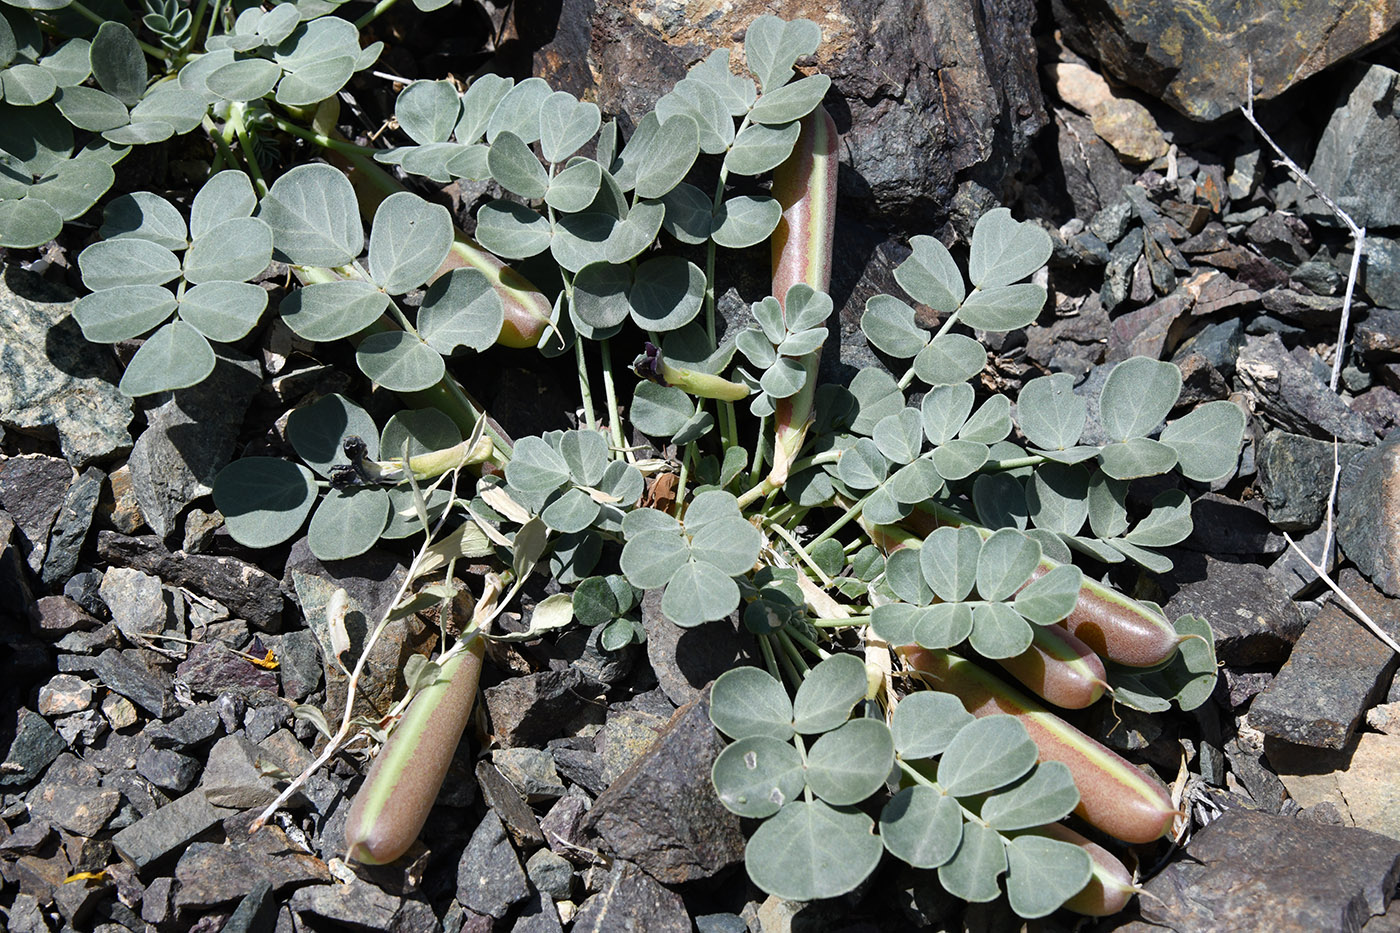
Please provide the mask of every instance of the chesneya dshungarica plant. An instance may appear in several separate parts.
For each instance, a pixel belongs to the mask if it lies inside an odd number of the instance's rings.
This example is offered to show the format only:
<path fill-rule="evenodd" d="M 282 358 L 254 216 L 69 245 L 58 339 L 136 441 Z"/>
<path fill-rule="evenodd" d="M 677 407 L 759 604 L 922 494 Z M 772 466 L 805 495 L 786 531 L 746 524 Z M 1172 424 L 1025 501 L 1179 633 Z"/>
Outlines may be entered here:
<path fill-rule="evenodd" d="M 1150 503 L 1129 494 L 1134 480 L 1176 472 L 1192 483 L 1215 482 L 1235 468 L 1244 417 L 1230 402 L 1212 402 L 1174 419 L 1182 377 L 1169 362 L 1128 359 L 1109 373 L 1093 416 L 1065 373 L 1028 379 L 1013 398 L 987 390 L 987 352 L 976 334 L 1029 327 L 1045 306 L 1049 236 L 1000 207 L 978 219 L 961 263 L 941 241 L 917 235 L 893 276 L 902 294 L 871 297 L 859 327 L 880 360 L 839 385 L 818 385 L 818 361 L 827 340 L 839 138 L 822 102 L 831 81 L 796 68 L 821 42 L 816 25 L 760 16 L 745 35 L 745 74 L 720 49 L 694 66 L 627 137 L 595 107 L 541 81 L 480 75 L 463 90 L 447 81 L 414 81 L 397 97 L 389 149 L 346 142 L 311 62 L 313 35 L 358 68 L 373 49 L 351 54 L 338 16 L 294 24 L 275 10 L 245 12 L 204 41 L 169 18 L 176 88 L 193 93 L 222 160 L 186 212 L 146 192 L 116 198 L 78 266 L 91 289 L 74 316 L 94 340 L 146 339 L 123 380 L 132 395 L 198 382 L 227 344 L 245 340 L 267 321 L 267 291 L 255 282 L 275 257 L 298 277 L 274 313 L 309 346 L 347 339 L 361 375 L 406 404 L 386 420 L 352 391 L 307 400 L 287 416 L 284 435 L 299 460 L 244 456 L 218 475 L 213 498 L 237 541 L 268 548 L 305 531 L 313 554 L 330 562 L 423 534 L 404 589 L 384 619 L 451 602 L 460 592 L 455 561 L 489 561 L 495 567 L 460 646 L 415 669 L 410 695 L 381 721 L 342 719 L 322 758 L 344 748 L 357 728 L 389 739 L 356 801 L 346 845 L 357 860 L 390 861 L 413 841 L 472 703 L 487 626 L 536 571 L 560 591 L 536 606 L 523 639 L 578 620 L 610 651 L 641 641 L 640 595 L 659 590 L 661 616 L 686 628 L 736 616 L 756 641 L 764 669 L 737 668 L 715 682 L 711 717 L 734 742 L 715 763 L 714 784 L 725 806 L 760 823 L 749 844 L 748 873 L 766 892 L 803 899 L 839 895 L 861 884 L 885 855 L 937 872 L 945 890 L 975 902 L 1006 895 L 1020 916 L 1116 910 L 1134 891 L 1121 865 L 1057 825 L 1076 811 L 1130 842 L 1158 839 L 1169 817 L 1156 784 L 987 672 L 996 664 L 1052 706 L 1073 710 L 1111 699 L 1147 711 L 1200 705 L 1214 680 L 1209 626 L 1126 598 L 1076 566 L 1167 573 L 1165 549 L 1191 533 L 1189 485 L 1162 478 Z M 453 376 L 499 342 L 574 357 L 580 391 L 578 428 L 507 439 Z M 719 250 L 749 250 L 769 240 L 773 294 L 751 305 L 753 324 L 718 338 L 715 296 Z M 384 165 L 419 185 L 489 179 L 504 195 L 481 206 L 469 241 L 443 207 L 403 190 Z M 277 132 L 299 137 L 337 159 L 263 174 L 258 141 Z M 546 290 L 514 278 L 507 262 L 557 265 Z M 613 346 L 639 356 L 631 398 L 613 370 Z"/>

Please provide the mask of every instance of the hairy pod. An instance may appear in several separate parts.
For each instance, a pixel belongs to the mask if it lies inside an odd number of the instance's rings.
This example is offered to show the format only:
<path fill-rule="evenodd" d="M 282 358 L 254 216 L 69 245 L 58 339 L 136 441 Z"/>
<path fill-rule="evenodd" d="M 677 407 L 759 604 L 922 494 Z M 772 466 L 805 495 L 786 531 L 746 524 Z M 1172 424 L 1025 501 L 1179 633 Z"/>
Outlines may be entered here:
<path fill-rule="evenodd" d="M 1032 833 L 1078 846 L 1091 857 L 1092 875 L 1087 885 L 1062 905 L 1066 909 L 1085 915 L 1098 917 L 1114 915 L 1125 909 L 1131 899 L 1137 892 L 1131 874 L 1118 858 L 1106 849 L 1061 824 L 1051 824 L 1035 829 Z"/>
<path fill-rule="evenodd" d="M 399 858 L 417 838 L 435 801 L 473 707 L 484 655 L 485 640 L 477 634 L 463 651 L 446 660 L 437 679 L 413 698 L 405 714 L 374 761 L 353 803 L 345 828 L 347 857 L 366 864 L 384 864 Z"/>
<path fill-rule="evenodd" d="M 1107 689 L 1106 672 L 1100 657 L 1089 646 L 1059 625 L 1034 625 L 1032 645 L 1020 655 L 998 660 L 999 664 L 1023 685 L 1051 704 L 1065 709 L 1083 709 L 1095 703 Z"/>
<path fill-rule="evenodd" d="M 1101 830 L 1128 843 L 1148 843 L 1162 836 L 1169 828 L 1176 813 L 1165 787 L 1140 769 L 976 665 L 948 652 L 910 646 L 899 649 L 906 662 L 933 687 L 956 696 L 970 713 L 979 717 L 998 713 L 1011 714 L 1022 722 L 1038 749 L 1039 761 L 1059 761 L 1069 768 L 1082 799 L 1073 812 Z"/>
<path fill-rule="evenodd" d="M 784 210 L 771 239 L 772 294 L 783 305 L 790 287 L 801 282 L 820 292 L 827 292 L 830 286 L 837 192 L 838 137 L 834 122 L 825 109 L 820 106 L 801 120 L 801 131 L 792 154 L 774 170 L 771 193 Z M 811 419 L 816 385 L 816 374 L 821 352 L 820 347 L 801 358 L 807 377 L 799 392 L 776 403 L 774 415 L 775 437 L 772 468 L 768 479 L 776 486 L 786 482 L 790 468 L 802 448 Z"/>

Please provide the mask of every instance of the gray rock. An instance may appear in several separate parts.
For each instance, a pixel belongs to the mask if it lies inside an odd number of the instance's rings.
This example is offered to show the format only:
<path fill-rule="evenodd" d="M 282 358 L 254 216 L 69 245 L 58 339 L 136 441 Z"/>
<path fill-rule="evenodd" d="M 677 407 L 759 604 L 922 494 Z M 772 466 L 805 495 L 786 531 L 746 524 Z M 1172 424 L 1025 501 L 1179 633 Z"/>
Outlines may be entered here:
<path fill-rule="evenodd" d="M 673 704 L 680 706 L 690 702 L 718 675 L 737 665 L 756 663 L 757 653 L 754 639 L 736 618 L 693 628 L 683 628 L 668 621 L 660 611 L 661 590 L 652 590 L 643 595 L 641 607 L 642 622 L 647 634 L 646 646 L 648 658 L 662 688 Z"/>
<path fill-rule="evenodd" d="M 117 833 L 112 840 L 116 853 L 140 872 L 144 869 L 193 840 L 220 820 L 222 814 L 205 797 L 201 791 L 195 790 L 158 809 Z"/>
<path fill-rule="evenodd" d="M 154 722 L 143 731 L 155 748 L 183 748 L 197 746 L 213 738 L 220 728 L 218 712 L 211 706 L 206 704 L 191 708 L 169 722 Z"/>
<path fill-rule="evenodd" d="M 30 710 L 21 708 L 17 714 L 14 735 L 0 770 L 0 786 L 28 784 L 36 779 L 66 748 L 66 743 L 41 716 Z"/>
<path fill-rule="evenodd" d="M 198 759 L 177 752 L 170 749 L 150 748 L 141 754 L 136 767 L 137 772 L 156 786 L 163 790 L 182 793 L 190 789 L 199 777 L 201 770 L 201 765 Z"/>
<path fill-rule="evenodd" d="M 292 895 L 288 905 L 293 913 L 302 918 L 312 917 L 327 921 L 342 929 L 381 931 L 394 928 L 394 921 L 402 900 L 373 886 L 357 879 L 348 884 L 318 885 L 301 888 Z"/>
<path fill-rule="evenodd" d="M 1165 604 L 1168 617 L 1173 618 L 1188 613 L 1205 617 L 1214 629 L 1217 655 L 1221 661 L 1233 667 L 1274 664 L 1283 662 L 1304 629 L 1305 622 L 1297 606 L 1278 587 L 1277 582 L 1267 569 L 1255 564 L 1226 562 L 1206 557 L 1204 578 L 1181 587 Z"/>
<path fill-rule="evenodd" d="M 516 788 L 490 761 L 483 760 L 476 763 L 474 776 L 484 801 L 503 823 L 516 843 L 523 848 L 532 848 L 546 841 L 537 819 Z"/>
<path fill-rule="evenodd" d="M 1065 180 L 1065 192 L 1075 207 L 1075 216 L 1093 218 L 1090 231 L 1108 245 L 1114 244 L 1126 231 L 1126 222 L 1119 228 L 1113 213 L 1118 206 L 1121 186 L 1132 181 L 1132 174 L 1122 165 L 1114 151 L 1095 131 L 1089 119 L 1064 107 L 1054 107 L 1053 112 L 1056 128 L 1056 142 Z"/>
<path fill-rule="evenodd" d="M 210 750 L 199 788 L 210 802 L 219 806 L 242 809 L 261 808 L 272 802 L 280 792 L 277 782 L 258 768 L 258 760 L 271 760 L 286 771 L 287 763 L 278 759 L 240 733 L 222 737 Z"/>
<path fill-rule="evenodd" d="M 1330 601 L 1308 625 L 1279 674 L 1254 701 L 1249 713 L 1253 726 L 1267 734 L 1295 744 L 1336 749 L 1344 747 L 1373 699 L 1384 689 L 1396 667 L 1397 657 L 1335 601 Z M 1340 574 L 1338 584 L 1380 626 L 1394 637 L 1400 636 L 1400 603 L 1381 595 L 1350 568 Z"/>
<path fill-rule="evenodd" d="M 27 893 L 18 893 L 8 911 L 8 923 L 10 933 L 49 933 L 50 927 L 38 900 L 34 895 Z"/>
<path fill-rule="evenodd" d="M 116 389 L 120 374 L 110 348 L 88 342 L 71 316 L 73 295 L 14 265 L 0 266 L 0 313 L 6 336 L 0 358 L 0 426 L 28 433 L 57 436 L 66 459 L 79 469 L 130 449 L 132 440 L 127 427 L 132 417 L 131 401 Z"/>
<path fill-rule="evenodd" d="M 601 646 L 600 637 L 605 626 L 595 626 L 590 628 L 573 629 L 560 636 L 555 648 L 562 657 L 570 659 L 570 665 L 592 680 L 609 687 L 622 683 L 632 671 L 638 652 L 636 644 L 629 644 L 616 651 L 608 651 Z"/>
<path fill-rule="evenodd" d="M 645 930 L 649 933 L 691 933 L 693 927 L 681 897 L 663 886 L 635 865 L 624 861 L 617 861 L 601 889 L 582 903 L 574 921 L 573 933 L 611 933 L 618 930 Z"/>
<path fill-rule="evenodd" d="M 729 913 L 719 913 L 698 916 L 694 917 L 695 926 L 697 933 L 748 933 L 749 928 L 745 920 L 740 915 Z"/>
<path fill-rule="evenodd" d="M 519 911 L 514 925 L 511 929 L 511 933 L 562 933 L 563 929 L 558 910 L 553 902 L 545 899 L 542 895 L 534 893 Z"/>
<path fill-rule="evenodd" d="M 74 574 L 64 585 L 63 595 L 74 601 L 84 612 L 96 617 L 105 616 L 106 608 L 100 597 L 100 585 L 104 573 L 97 570 L 90 570 Z"/>
<path fill-rule="evenodd" d="M 31 816 L 29 821 L 18 826 L 0 845 L 0 851 L 10 858 L 22 855 L 35 855 L 44 850 L 52 838 L 54 831 L 53 827 L 45 820 Z"/>
<path fill-rule="evenodd" d="M 147 922 L 156 925 L 164 924 L 173 918 L 173 892 L 174 880 L 172 876 L 153 879 L 146 887 L 141 900 L 141 918 Z"/>
<path fill-rule="evenodd" d="M 542 848 L 534 853 L 527 861 L 525 868 L 526 873 L 536 890 L 555 901 L 569 900 L 572 895 L 574 869 L 571 863 L 547 848 Z"/>
<path fill-rule="evenodd" d="M 553 759 L 549 752 L 530 748 L 497 749 L 492 754 L 492 761 L 500 772 L 526 800 L 532 803 L 555 799 L 565 794 L 565 788 L 560 778 Z"/>
<path fill-rule="evenodd" d="M 1400 308 L 1400 239 L 1372 235 L 1368 233 L 1362 264 L 1361 286 L 1374 304 L 1386 308 Z"/>
<path fill-rule="evenodd" d="M 110 531 L 101 531 L 98 537 L 98 555 L 116 566 L 133 568 L 158 577 L 170 585 L 184 587 L 226 606 L 232 614 L 265 631 L 276 631 L 280 624 L 283 600 L 278 580 L 251 563 L 229 556 L 199 555 L 167 551 L 154 536 L 131 537 Z"/>
<path fill-rule="evenodd" d="M 813 57 L 815 69 L 832 78 L 832 112 L 841 114 L 843 156 L 862 183 L 848 186 L 843 172 L 841 200 L 852 208 L 929 228 L 929 214 L 945 218 L 950 204 L 960 214 L 953 191 L 964 178 L 961 200 L 977 202 L 977 190 L 999 192 L 1031 136 L 1048 123 L 1039 88 L 1030 28 L 1035 18 L 1034 5 L 1023 0 L 1001 5 L 996 16 L 986 16 L 979 4 L 958 0 L 915 11 L 894 0 L 876 0 L 847 15 L 832 17 L 830 7 L 804 2 L 783 7 L 785 18 L 805 16 L 823 24 L 823 41 Z M 731 62 L 741 61 L 738 40 L 751 21 L 771 8 L 757 0 L 743 0 L 697 18 L 666 8 L 640 10 L 625 3 L 604 1 L 565 12 L 563 19 L 584 20 L 586 28 L 540 28 L 537 71 L 555 86 L 594 101 L 632 126 L 693 65 L 718 48 L 735 49 Z M 885 62 L 887 67 L 871 70 L 871 61 Z M 973 218 L 985 208 L 969 205 Z"/>
<path fill-rule="evenodd" d="M 540 821 L 539 828 L 551 850 L 564 857 L 588 861 L 587 839 L 583 827 L 590 804 L 588 798 L 577 792 L 571 792 L 557 801 Z"/>
<path fill-rule="evenodd" d="M 1265 431 L 1256 444 L 1256 464 L 1267 513 L 1272 524 L 1285 531 L 1302 531 L 1316 527 L 1324 518 L 1332 485 L 1335 463 L 1343 468 L 1365 449 L 1358 445 L 1334 443 L 1280 431 Z"/>
<path fill-rule="evenodd" d="M 221 928 L 220 933 L 270 933 L 274 929 L 277 905 L 272 896 L 272 885 L 265 880 L 254 885 L 252 890 L 243 898 Z"/>
<path fill-rule="evenodd" d="M 1346 72 L 1342 89 L 1346 101 L 1334 111 L 1316 149 L 1309 171 L 1312 180 L 1361 226 L 1378 227 L 1400 225 L 1400 191 L 1396 190 L 1390 168 L 1393 154 L 1400 145 L 1400 129 L 1392 113 L 1400 87 L 1400 73 L 1378 64 L 1356 66 Z M 1303 201 L 1302 208 L 1308 218 L 1334 226 L 1342 224 L 1315 196 Z"/>
<path fill-rule="evenodd" d="M 0 617 L 9 620 L 19 629 L 35 625 L 38 615 L 23 559 L 14 520 L 4 511 L 0 509 Z"/>
<path fill-rule="evenodd" d="M 324 884 L 332 880 L 328 868 L 322 860 L 306 853 L 291 843 L 281 829 L 270 825 L 250 835 L 247 830 L 249 816 L 229 820 L 224 827 L 229 840 L 225 843 L 195 842 L 186 848 L 175 867 L 177 908 L 207 908 L 230 904 L 251 894 L 261 882 L 269 882 L 277 893 L 306 885 Z"/>
<path fill-rule="evenodd" d="M 4 509 L 15 522 L 30 570 L 39 575 L 48 551 L 50 533 L 61 509 L 74 472 L 65 460 L 37 454 L 29 454 L 0 461 L 0 509 Z"/>
<path fill-rule="evenodd" d="M 90 709 L 55 720 L 54 728 L 70 747 L 92 746 L 103 735 L 108 731 L 109 723 L 97 710 Z"/>
<path fill-rule="evenodd" d="M 113 567 L 104 574 L 100 590 L 101 596 L 111 614 L 113 622 L 122 633 L 137 644 L 145 643 L 144 634 L 166 632 L 182 636 L 186 632 L 173 630 L 175 615 L 170 598 L 157 577 L 126 567 Z"/>
<path fill-rule="evenodd" d="M 1131 288 L 1132 274 L 1134 267 L 1143 254 L 1144 238 L 1141 228 L 1135 227 L 1126 234 L 1111 250 L 1100 295 L 1100 301 L 1105 311 L 1111 313 L 1119 308 L 1128 299 Z"/>
<path fill-rule="evenodd" d="M 214 476 L 229 462 L 246 410 L 262 379 L 259 363 L 231 348 L 222 348 L 213 371 L 204 381 L 190 388 L 155 396 L 156 404 L 146 412 L 148 425 L 134 444 L 128 462 L 138 503 L 149 527 L 165 541 L 177 530 L 177 517 L 190 502 L 211 492 Z"/>
<path fill-rule="evenodd" d="M 350 665 L 358 658 L 366 635 L 377 625 L 400 587 L 407 568 L 387 552 L 375 549 L 352 559 L 324 564 L 312 555 L 304 537 L 293 545 L 286 568 L 308 625 L 323 645 L 330 645 L 326 608 L 337 589 L 344 588 L 349 596 L 345 623 L 351 646 L 345 657 Z M 356 714 L 382 716 L 406 688 L 401 673 L 410 653 L 426 653 L 427 639 L 434 636 L 416 615 L 389 623 L 375 644 L 358 685 L 355 707 Z M 327 685 L 326 709 L 344 709 L 347 677 L 337 664 L 328 664 L 324 669 Z"/>
<path fill-rule="evenodd" d="M 1264 513 L 1264 506 L 1256 500 L 1239 501 L 1212 493 L 1207 493 L 1193 500 L 1192 507 L 1194 527 L 1191 535 L 1182 543 L 1181 547 L 1213 555 L 1265 555 L 1278 553 L 1287 547 L 1284 537 L 1273 529 Z"/>
<path fill-rule="evenodd" d="M 109 648 L 94 660 L 93 669 L 103 684 L 111 690 L 124 696 L 154 716 L 164 718 L 174 715 L 179 708 L 174 698 L 172 681 L 169 674 L 162 671 L 153 671 L 133 658 L 140 655 Z"/>
<path fill-rule="evenodd" d="M 87 467 L 69 486 L 50 534 L 48 549 L 41 572 L 41 579 L 46 585 L 53 586 L 67 580 L 77 565 L 80 553 L 89 532 L 105 474 L 95 467 Z"/>
<path fill-rule="evenodd" d="M 38 705 L 40 714 L 47 717 L 66 715 L 88 709 L 92 703 L 94 692 L 92 686 L 80 678 L 70 674 L 57 674 L 39 690 Z"/>
<path fill-rule="evenodd" d="M 221 644 L 205 643 L 191 646 L 186 659 L 177 667 L 176 678 L 196 694 L 215 696 L 232 692 L 245 697 L 252 697 L 260 692 L 277 693 L 277 678 L 275 672 L 254 664 L 248 659 Z"/>
<path fill-rule="evenodd" d="M 530 896 L 526 875 L 499 819 L 494 812 L 488 812 L 474 832 L 458 864 L 456 896 L 460 903 L 471 910 L 502 920 L 512 907 Z"/>
<path fill-rule="evenodd" d="M 586 829 L 599 839 L 599 849 L 641 866 L 650 876 L 669 884 L 711 877 L 743 858 L 744 839 L 737 817 L 724 808 L 713 791 L 709 773 L 722 744 L 708 716 L 708 692 L 677 711 L 666 731 L 596 801 L 588 816 Z"/>
<path fill-rule="evenodd" d="M 1248 338 L 1238 357 L 1236 378 L 1240 388 L 1250 394 L 1257 412 L 1263 419 L 1289 432 L 1329 440 L 1335 436 L 1339 441 L 1366 444 L 1374 443 L 1375 432 L 1361 415 L 1354 412 L 1311 371 L 1298 363 L 1275 333 L 1264 337 Z"/>
<path fill-rule="evenodd" d="M 79 836 L 91 837 L 97 834 L 115 812 L 121 800 L 120 792 L 58 781 L 46 780 L 27 796 L 27 802 L 32 816 L 49 822 Z"/>
<path fill-rule="evenodd" d="M 1363 456 L 1351 459 L 1339 478 L 1337 508 L 1337 541 L 1346 555 L 1373 584 L 1390 596 L 1400 595 L 1400 504 L 1400 486 L 1396 483 L 1400 470 L 1400 432 L 1392 432 L 1380 446 Z"/>
<path fill-rule="evenodd" d="M 1073 49 L 1099 62 L 1109 75 L 1152 94 L 1193 119 L 1207 121 L 1229 114 L 1244 102 L 1252 68 L 1255 99 L 1270 100 L 1294 85 L 1378 41 L 1400 21 L 1400 11 L 1383 0 L 1343 4 L 1309 4 L 1284 10 L 1275 6 L 1240 4 L 1227 0 L 1206 0 L 1189 8 L 1174 3 L 1146 8 L 1129 0 L 1055 0 L 1055 22 Z"/>
<path fill-rule="evenodd" d="M 575 721 L 583 717 L 601 722 L 600 708 L 586 702 L 580 694 L 585 681 L 583 675 L 575 669 L 569 668 L 559 671 L 546 671 L 508 679 L 483 691 L 495 735 L 501 747 L 540 745 L 563 732 L 570 732 Z"/>
<path fill-rule="evenodd" d="M 1400 352 L 1400 310 L 1381 307 L 1371 309 L 1355 325 L 1352 337 L 1354 349 L 1368 361 L 1375 362 L 1394 359 Z M 1368 237 L 1367 255 L 1369 261 L 1371 242 Z M 1400 248 L 1397 248 L 1397 259 L 1400 259 Z"/>
<path fill-rule="evenodd" d="M 322 679 L 322 662 L 320 646 L 312 632 L 303 628 L 284 633 L 281 637 L 278 673 L 281 679 L 283 695 L 292 701 L 301 702 L 318 689 Z"/>
<path fill-rule="evenodd" d="M 1369 917 L 1384 913 L 1400 873 L 1400 842 L 1362 829 L 1322 825 L 1240 808 L 1230 810 L 1192 837 L 1184 857 L 1173 861 L 1146 885 L 1147 896 L 1140 899 L 1141 917 L 1155 927 L 1186 933 L 1204 930 L 1290 930 L 1335 933 L 1359 930 Z"/>

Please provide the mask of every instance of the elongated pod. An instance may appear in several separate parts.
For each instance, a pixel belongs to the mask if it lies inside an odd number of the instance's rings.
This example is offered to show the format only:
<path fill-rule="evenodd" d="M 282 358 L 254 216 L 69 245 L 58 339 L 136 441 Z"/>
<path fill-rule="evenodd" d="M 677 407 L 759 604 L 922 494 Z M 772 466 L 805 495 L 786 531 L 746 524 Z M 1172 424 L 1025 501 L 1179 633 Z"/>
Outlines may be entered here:
<path fill-rule="evenodd" d="M 1065 709 L 1081 709 L 1090 706 L 1102 696 L 1107 686 L 1105 667 L 1098 655 L 1087 645 L 1059 625 L 1035 625 L 1031 646 L 1023 653 L 997 662 L 1023 685 L 1051 704 Z"/>
<path fill-rule="evenodd" d="M 772 195 L 783 207 L 783 215 L 771 239 L 772 261 L 772 295 L 784 304 L 789 288 L 801 282 L 822 293 L 829 290 L 832 265 L 838 168 L 838 137 L 834 121 L 823 107 L 819 107 L 802 119 L 800 134 L 792 154 L 774 170 Z M 802 388 L 791 397 L 777 401 L 774 414 L 775 440 L 769 481 L 777 487 L 786 482 L 792 464 L 802 448 L 811 418 L 821 351 L 820 346 L 800 358 L 807 375 Z"/>
<path fill-rule="evenodd" d="M 345 831 L 348 858 L 368 864 L 384 864 L 399 858 L 416 839 L 437 796 L 472 710 L 484 656 L 485 640 L 477 634 L 466 647 L 443 663 L 439 677 L 416 695 L 373 764 L 352 805 Z"/>
<path fill-rule="evenodd" d="M 1155 667 L 1171 658 L 1182 640 L 1171 624 L 1157 612 L 1105 585 L 1084 577 L 1076 607 L 1060 624 L 1103 658 L 1125 666 L 1140 667 Z M 935 505 L 921 503 L 901 524 L 918 535 L 927 536 L 940 526 L 969 524 L 965 519 Z M 1033 580 L 1060 565 L 1055 561 L 1044 557 L 1033 573 Z M 972 525 L 985 540 L 992 531 Z"/>
<path fill-rule="evenodd" d="M 1137 892 L 1131 874 L 1118 858 L 1106 849 L 1061 824 L 1050 824 L 1031 831 L 1032 833 L 1078 846 L 1090 855 L 1093 875 L 1087 885 L 1062 905 L 1066 909 L 1088 916 L 1110 916 L 1121 912 Z"/>
<path fill-rule="evenodd" d="M 1176 813 L 1165 787 L 1140 769 L 976 665 L 948 652 L 910 646 L 899 649 L 906 662 L 933 687 L 956 696 L 970 713 L 978 717 L 999 713 L 1011 714 L 1022 722 L 1038 749 L 1040 761 L 1060 761 L 1069 768 L 1082 799 L 1074 812 L 1106 833 L 1130 843 L 1149 843 L 1167 832 Z"/>

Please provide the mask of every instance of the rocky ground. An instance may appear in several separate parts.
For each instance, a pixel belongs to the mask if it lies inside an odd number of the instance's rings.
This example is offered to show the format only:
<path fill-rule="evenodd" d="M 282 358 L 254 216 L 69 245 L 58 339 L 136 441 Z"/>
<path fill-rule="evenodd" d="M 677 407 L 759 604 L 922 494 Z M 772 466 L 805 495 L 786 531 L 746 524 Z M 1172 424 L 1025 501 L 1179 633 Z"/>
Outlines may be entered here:
<path fill-rule="evenodd" d="M 1043 372 L 1071 372 L 1092 399 L 1112 363 L 1138 353 L 1178 363 L 1186 380 L 1181 405 L 1230 397 L 1252 414 L 1236 474 L 1193 493 L 1196 532 L 1173 553 L 1173 574 L 1112 577 L 1136 594 L 1211 620 L 1223 668 L 1214 698 L 1194 713 L 1145 716 L 1101 704 L 1081 724 L 1176 786 L 1193 820 L 1182 850 L 1165 842 L 1133 852 L 1148 891 L 1132 911 L 1093 930 L 1400 930 L 1400 694 L 1395 657 L 1287 546 L 1289 536 L 1316 560 L 1335 537 L 1332 579 L 1383 631 L 1400 634 L 1400 187 L 1395 184 L 1400 51 L 1384 43 L 1335 65 L 1395 27 L 1390 7 L 1314 22 L 1220 24 L 1254 41 L 1228 45 L 1184 16 L 1143 25 L 1112 2 L 1003 3 L 994 15 L 969 0 L 945 0 L 923 13 L 875 1 L 782 6 L 823 23 L 828 41 L 813 63 L 836 80 L 828 103 L 844 136 L 837 298 L 842 341 L 824 365 L 829 379 L 881 361 L 856 326 L 866 297 L 887 289 L 913 232 L 959 240 L 981 210 L 1000 202 L 1056 231 L 1049 308 L 1026 334 L 987 337 L 996 359 L 985 380 L 1007 390 Z M 705 684 L 750 649 L 737 630 L 720 625 L 683 633 L 646 613 L 647 643 L 610 654 L 584 631 L 491 651 L 479 713 L 419 844 L 405 859 L 383 869 L 350 869 L 340 858 L 348 800 L 362 769 L 349 755 L 312 779 L 268 829 L 249 835 L 248 823 L 313 756 L 318 735 L 290 704 L 342 708 L 346 682 L 318 647 L 329 593 L 345 586 L 354 612 L 376 618 L 403 575 L 403 554 L 381 551 L 325 566 L 302 543 L 253 553 L 229 539 L 208 497 L 210 476 L 239 451 L 278 449 L 282 413 L 305 398 L 353 384 L 339 357 L 310 355 L 277 325 L 264 328 L 201 386 L 136 407 L 118 394 L 111 351 L 85 342 L 70 318 L 81 224 L 68 240 L 6 257 L 0 285 L 0 629 L 5 647 L 0 733 L 0 900 L 9 930 L 220 930 L 573 931 L 1016 930 L 1003 904 L 966 906 L 939 895 L 930 874 L 886 867 L 850 897 L 804 906 L 766 899 L 743 878 L 741 825 L 715 802 L 707 775 L 718 742 L 706 714 Z M 430 15 L 397 11 L 375 27 L 391 45 L 375 70 L 410 77 L 468 76 L 479 67 L 541 74 L 626 119 L 760 11 L 743 2 L 694 23 L 669 3 L 644 12 L 605 0 L 565 0 L 550 10 L 455 7 Z M 509 431 L 565 426 L 574 407 L 570 378 L 512 351 L 495 351 L 468 380 Z M 1237 113 L 1253 49 L 1262 124 L 1369 235 L 1346 334 L 1338 341 L 1354 239 Z M 433 648 L 436 628 L 415 617 L 390 626 L 362 686 L 370 704 L 391 699 L 404 658 Z M 178 143 L 122 170 L 116 189 L 178 189 L 187 153 Z M 391 107 L 394 85 L 366 77 L 353 88 L 366 135 Z M 443 194 L 466 222 L 482 192 L 454 187 Z M 1031 926 L 1066 931 L 1081 923 L 1066 913 Z M 726 304 L 748 293 L 739 267 Z"/>

